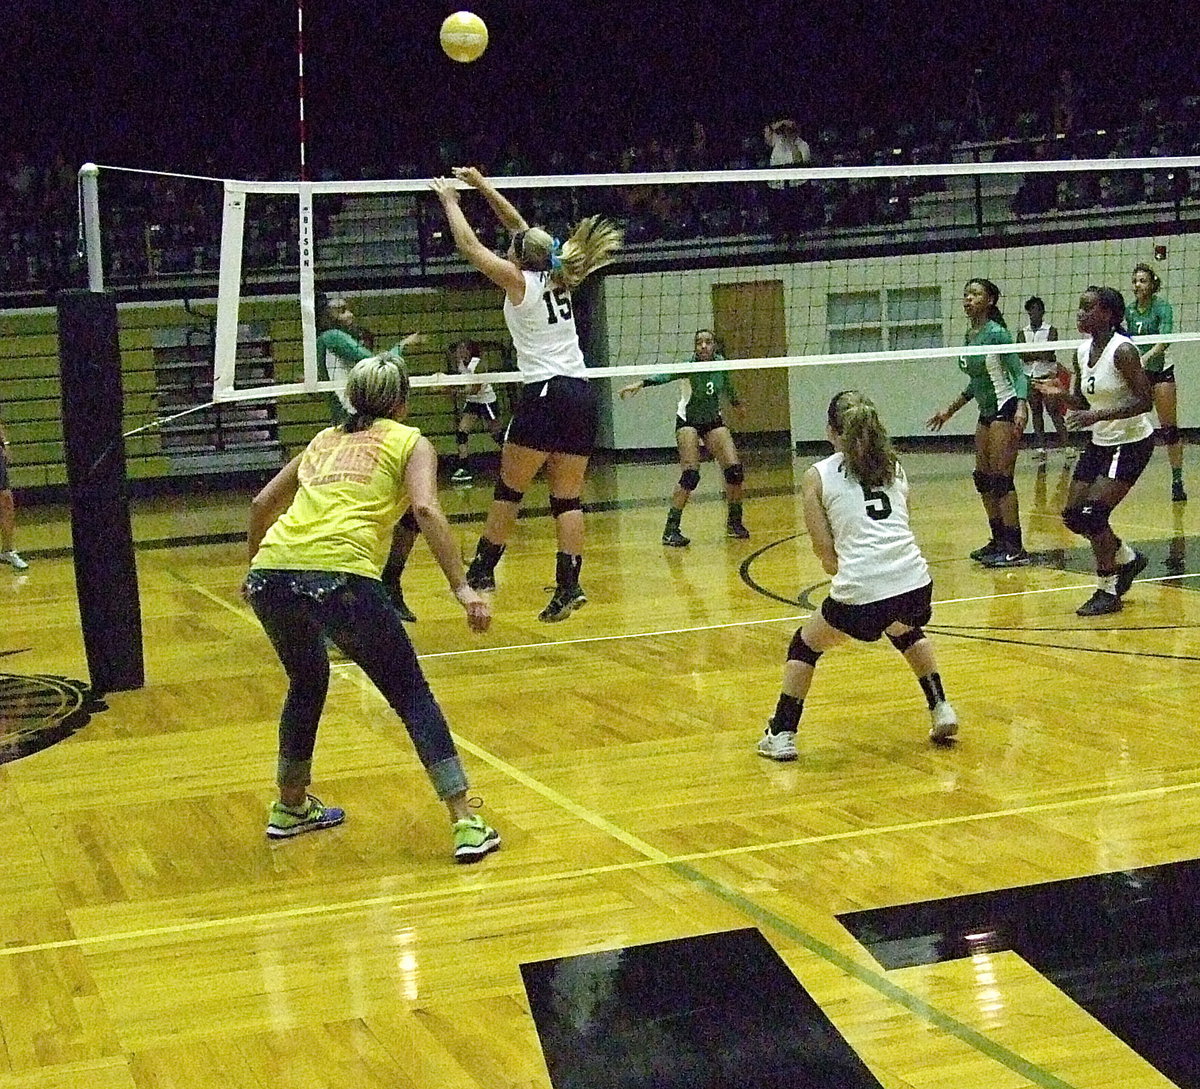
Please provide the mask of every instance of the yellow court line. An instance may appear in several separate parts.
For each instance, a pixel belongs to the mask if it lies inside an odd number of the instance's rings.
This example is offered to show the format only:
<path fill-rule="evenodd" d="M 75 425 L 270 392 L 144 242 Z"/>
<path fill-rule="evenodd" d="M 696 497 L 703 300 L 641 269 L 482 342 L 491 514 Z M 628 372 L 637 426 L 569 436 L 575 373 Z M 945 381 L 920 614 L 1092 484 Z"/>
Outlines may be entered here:
<path fill-rule="evenodd" d="M 174 935 L 199 935 L 217 928 L 246 928 L 264 924 L 311 919 L 319 921 L 368 909 L 434 900 L 448 897 L 586 879 L 616 873 L 713 860 L 761 852 L 800 848 L 917 830 L 948 827 L 994 819 L 998 820 L 1092 805 L 1122 804 L 1200 789 L 1200 781 L 1028 805 L 1006 809 L 865 828 L 670 856 L 622 830 L 606 819 L 566 799 L 560 793 L 459 737 L 456 742 L 500 770 L 511 769 L 519 782 L 609 834 L 647 857 L 638 860 L 515 878 L 475 881 L 447 887 L 202 920 L 32 944 L 0 946 L 0 958 L 68 948 L 85 948 Z"/>

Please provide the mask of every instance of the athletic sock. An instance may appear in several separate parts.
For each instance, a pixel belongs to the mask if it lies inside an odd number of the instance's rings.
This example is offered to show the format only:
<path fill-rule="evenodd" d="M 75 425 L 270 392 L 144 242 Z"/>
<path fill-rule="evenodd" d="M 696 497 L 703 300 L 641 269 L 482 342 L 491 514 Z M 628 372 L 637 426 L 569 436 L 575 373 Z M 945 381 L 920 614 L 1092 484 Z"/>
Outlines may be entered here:
<path fill-rule="evenodd" d="M 932 710 L 936 704 L 945 700 L 945 694 L 940 674 L 935 671 L 917 679 L 926 698 L 929 709 Z"/>
<path fill-rule="evenodd" d="M 775 711 L 769 723 L 769 729 L 771 733 L 796 732 L 803 710 L 804 700 L 781 693 L 778 699 Z"/>
<path fill-rule="evenodd" d="M 572 590 L 578 587 L 582 561 L 582 556 L 561 552 L 556 552 L 556 587 L 561 590 Z"/>

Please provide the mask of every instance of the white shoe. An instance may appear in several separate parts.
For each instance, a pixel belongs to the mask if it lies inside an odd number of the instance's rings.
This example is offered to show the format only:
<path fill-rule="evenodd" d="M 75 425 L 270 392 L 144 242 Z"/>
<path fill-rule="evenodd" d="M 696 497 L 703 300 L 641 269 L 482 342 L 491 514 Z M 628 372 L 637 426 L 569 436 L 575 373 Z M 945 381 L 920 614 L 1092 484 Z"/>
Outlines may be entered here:
<path fill-rule="evenodd" d="M 796 731 L 786 731 L 772 734 L 768 725 L 756 748 L 759 755 L 781 762 L 796 760 L 798 755 L 795 743 Z"/>
<path fill-rule="evenodd" d="M 1064 454 L 1064 458 L 1065 462 L 1070 463 L 1076 461 L 1079 455 L 1079 452 L 1077 448 L 1073 446 L 1066 447 Z"/>
<path fill-rule="evenodd" d="M 931 725 L 929 736 L 931 741 L 942 743 L 949 741 L 957 733 L 959 724 L 955 710 L 948 701 L 942 700 L 931 710 Z"/>
<path fill-rule="evenodd" d="M 22 571 L 27 569 L 29 564 L 15 551 L 0 552 L 0 560 L 12 566 L 15 570 Z"/>

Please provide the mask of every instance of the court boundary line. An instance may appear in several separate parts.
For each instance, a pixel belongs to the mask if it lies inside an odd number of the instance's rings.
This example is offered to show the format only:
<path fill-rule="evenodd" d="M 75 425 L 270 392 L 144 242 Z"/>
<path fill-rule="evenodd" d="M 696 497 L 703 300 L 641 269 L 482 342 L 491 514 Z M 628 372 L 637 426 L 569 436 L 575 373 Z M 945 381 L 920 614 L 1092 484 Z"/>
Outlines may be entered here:
<path fill-rule="evenodd" d="M 672 629 L 618 633 L 557 640 L 489 647 L 471 647 L 452 650 L 420 653 L 416 656 L 420 661 L 516 651 L 542 650 L 611 641 L 664 637 L 770 624 L 802 622 L 812 616 L 810 611 L 801 614 L 701 625 Z M 967 596 L 934 601 L 933 608 L 1008 598 L 1078 591 L 1094 588 L 1094 582 L 1057 587 L 1046 587 Z M 173 577 L 190 589 L 256 627 L 258 622 L 250 609 L 235 605 L 204 587 L 171 571 Z M 1193 574 L 1160 576 L 1136 580 L 1135 584 L 1169 581 L 1190 577 L 1200 577 L 1198 572 Z M 334 668 L 354 667 L 352 662 L 333 663 Z M 1079 632 L 1102 630 L 1080 627 Z"/>

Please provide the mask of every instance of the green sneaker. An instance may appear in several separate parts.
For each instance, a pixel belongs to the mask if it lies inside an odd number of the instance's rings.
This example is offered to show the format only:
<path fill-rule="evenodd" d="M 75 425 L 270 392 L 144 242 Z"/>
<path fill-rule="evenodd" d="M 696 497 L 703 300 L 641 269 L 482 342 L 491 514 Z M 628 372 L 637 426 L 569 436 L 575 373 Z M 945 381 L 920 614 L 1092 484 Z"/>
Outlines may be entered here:
<path fill-rule="evenodd" d="M 455 822 L 452 827 L 454 844 L 454 858 L 457 863 L 472 863 L 480 860 L 493 851 L 499 848 L 501 842 L 499 833 L 488 825 L 481 817 L 473 815 Z"/>
<path fill-rule="evenodd" d="M 336 826 L 345 820 L 346 813 L 342 808 L 324 806 L 315 796 L 307 795 L 305 804 L 298 808 L 289 807 L 277 800 L 271 806 L 266 834 L 269 838 L 276 839 L 288 838 L 304 833 Z"/>

